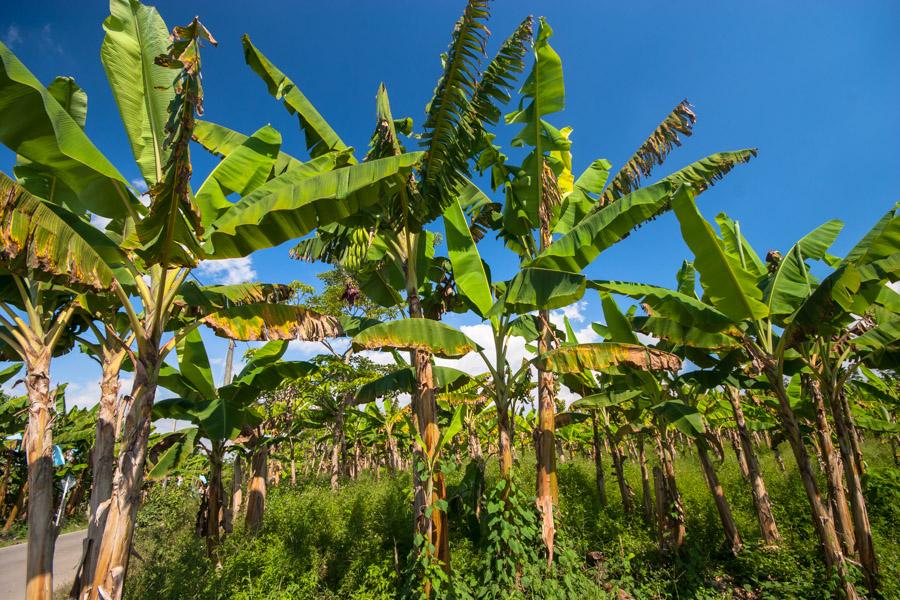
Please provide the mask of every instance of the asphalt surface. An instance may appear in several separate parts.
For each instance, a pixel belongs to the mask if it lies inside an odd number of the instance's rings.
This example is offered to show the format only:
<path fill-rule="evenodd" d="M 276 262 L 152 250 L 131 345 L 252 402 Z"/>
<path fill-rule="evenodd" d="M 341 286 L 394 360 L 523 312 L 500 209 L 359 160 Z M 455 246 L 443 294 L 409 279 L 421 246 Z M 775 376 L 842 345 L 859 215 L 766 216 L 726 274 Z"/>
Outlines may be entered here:
<path fill-rule="evenodd" d="M 26 552 L 26 543 L 0 548 L 0 600 L 25 600 Z M 56 589 L 67 588 L 73 581 L 76 568 L 82 553 L 82 542 L 87 530 L 82 530 L 60 535 L 56 543 L 54 557 L 54 585 Z"/>

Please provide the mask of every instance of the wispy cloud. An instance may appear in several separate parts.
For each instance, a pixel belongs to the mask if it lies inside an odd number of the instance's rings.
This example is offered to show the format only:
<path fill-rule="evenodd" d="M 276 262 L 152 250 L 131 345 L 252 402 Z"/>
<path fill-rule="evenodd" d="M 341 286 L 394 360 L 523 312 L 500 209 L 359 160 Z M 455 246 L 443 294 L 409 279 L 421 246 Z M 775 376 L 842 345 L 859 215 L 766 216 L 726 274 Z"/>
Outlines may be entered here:
<path fill-rule="evenodd" d="M 136 178 L 131 180 L 132 186 L 142 194 L 146 193 L 148 190 L 147 184 L 143 178 Z"/>
<path fill-rule="evenodd" d="M 257 274 L 253 267 L 251 257 L 241 257 L 243 258 L 228 259 L 209 261 L 202 261 L 198 268 L 198 274 L 204 277 L 210 278 L 212 283 L 227 285 L 250 282 L 256 279 Z"/>
<path fill-rule="evenodd" d="M 3 37 L 4 44 L 11 48 L 12 48 L 21 43 L 22 43 L 22 36 L 20 28 L 14 24 L 10 24 L 7 29 Z"/>
<path fill-rule="evenodd" d="M 61 44 L 57 41 L 51 24 L 47 23 L 40 30 L 38 40 L 39 47 L 45 52 L 54 52 L 58 54 L 63 54 L 63 49 Z"/>

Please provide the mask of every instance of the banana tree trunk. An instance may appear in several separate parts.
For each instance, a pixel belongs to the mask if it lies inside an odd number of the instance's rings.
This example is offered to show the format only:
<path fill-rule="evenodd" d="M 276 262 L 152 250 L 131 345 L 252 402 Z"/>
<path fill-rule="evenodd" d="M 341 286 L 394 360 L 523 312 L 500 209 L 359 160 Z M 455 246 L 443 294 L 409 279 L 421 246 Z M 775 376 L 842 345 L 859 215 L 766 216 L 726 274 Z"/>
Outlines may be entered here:
<path fill-rule="evenodd" d="M 92 463 L 92 485 L 89 503 L 89 516 L 88 531 L 84 540 L 82 560 L 74 581 L 71 595 L 76 598 L 84 597 L 93 581 L 96 562 L 100 547 L 113 487 L 118 401 L 120 382 L 119 378 L 122 355 L 118 353 L 112 354 L 105 353 L 102 362 L 101 393 L 97 418 L 94 446 L 91 453 Z"/>
<path fill-rule="evenodd" d="M 49 383 L 49 372 L 51 353 L 50 348 L 43 348 L 35 352 L 28 352 L 25 358 L 27 372 L 25 381 L 29 405 L 27 429 L 25 435 L 25 446 L 28 462 L 28 486 L 29 492 L 27 516 L 28 533 L 26 575 L 26 596 L 28 600 L 52 600 L 53 594 L 52 576 L 55 534 L 52 522 L 53 510 L 53 475 L 51 414 L 52 406 Z"/>
<path fill-rule="evenodd" d="M 558 500 L 558 488 L 556 466 L 554 375 L 550 372 L 538 370 L 538 422 L 535 440 L 537 463 L 536 504 L 541 515 L 542 527 L 542 537 L 548 553 L 548 564 L 553 561 L 555 529 L 554 520 L 554 506 Z M 543 309 L 540 313 L 540 333 L 538 353 L 543 354 L 551 349 L 550 339 L 551 335 L 549 324 L 549 311 Z"/>
<path fill-rule="evenodd" d="M 446 487 L 439 463 L 431 475 L 431 482 L 424 481 L 414 467 L 414 507 L 415 530 L 428 540 L 445 572 L 449 574 L 451 569 L 448 522 L 446 513 L 437 507 L 437 502 L 446 500 Z M 437 422 L 437 410 L 433 372 L 430 353 L 419 350 L 414 350 L 411 357 L 415 372 L 415 388 L 412 397 L 412 404 L 419 436 L 425 444 L 425 448 L 416 448 L 417 452 L 428 458 L 434 458 L 439 440 L 439 430 Z M 407 298 L 410 318 L 426 318 L 414 283 L 415 279 L 412 273 L 408 273 Z M 426 581 L 425 594 L 430 597 L 430 587 Z"/>
<path fill-rule="evenodd" d="M 742 548 L 742 541 L 730 507 L 709 456 L 706 441 L 698 439 L 696 445 L 700 461 L 722 525 L 726 540 L 730 547 L 732 554 L 736 556 Z"/>
<path fill-rule="evenodd" d="M 878 584 L 878 567 L 872 537 L 866 502 L 863 493 L 860 471 L 856 467 L 857 463 L 852 446 L 853 433 L 848 426 L 848 420 L 844 411 L 846 403 L 841 401 L 842 391 L 828 390 L 828 395 L 836 430 L 842 465 L 851 507 L 857 553 L 868 588 L 874 594 Z"/>
<path fill-rule="evenodd" d="M 846 395 L 842 390 L 838 390 L 838 402 L 846 430 L 849 443 L 856 468 L 859 477 L 865 475 L 866 470 L 862 452 L 859 432 L 854 423 L 848 400 Z"/>
<path fill-rule="evenodd" d="M 617 479 L 623 506 L 623 511 L 627 516 L 633 512 L 633 501 L 634 493 L 632 489 L 625 478 L 624 469 L 623 458 L 619 450 L 617 443 L 608 427 L 605 427 L 607 436 L 609 443 L 610 453 Z"/>
<path fill-rule="evenodd" d="M 803 442 L 798 423 L 790 404 L 790 400 L 784 387 L 783 377 L 770 365 L 766 370 L 766 375 L 779 402 L 779 414 L 797 463 L 803 486 L 809 502 L 814 526 L 818 536 L 827 569 L 837 575 L 844 593 L 849 600 L 859 599 L 854 586 L 849 579 L 846 563 L 834 525 L 828 510 L 821 497 L 806 447 Z"/>
<path fill-rule="evenodd" d="M 121 442 L 117 466 L 113 478 L 113 485 L 106 519 L 89 596 L 91 600 L 109 599 L 121 600 L 129 561 L 135 522 L 140 502 L 147 448 L 150 433 L 152 404 L 156 393 L 160 359 L 154 344 L 148 344 L 150 352 L 140 352 L 135 369 L 135 378 L 130 399 L 123 405 L 124 419 L 124 434 Z"/>
<path fill-rule="evenodd" d="M 602 454 L 603 446 L 599 430 L 598 421 L 599 415 L 595 409 L 591 416 L 593 438 L 592 439 L 593 445 L 596 482 L 600 504 L 601 506 L 605 507 L 607 503 L 606 490 L 605 473 L 602 461 Z"/>
<path fill-rule="evenodd" d="M 331 478 L 330 482 L 332 491 L 338 488 L 340 479 L 342 472 L 341 462 L 343 451 L 343 416 L 341 410 L 336 417 L 332 438 L 331 467 Z"/>
<path fill-rule="evenodd" d="M 511 473 L 513 462 L 513 449 L 511 439 L 510 428 L 509 411 L 508 407 L 498 407 L 497 414 L 499 442 L 498 448 L 500 461 L 500 471 L 501 475 L 505 480 L 509 481 L 511 477 Z M 505 488 L 504 494 L 508 494 L 509 486 Z"/>
<path fill-rule="evenodd" d="M 658 455 L 664 476 L 666 505 L 665 511 L 671 534 L 668 547 L 674 552 L 678 552 L 684 544 L 686 533 L 684 506 L 681 499 L 676 480 L 674 466 L 675 454 L 672 439 L 666 432 L 661 432 L 656 437 Z"/>
<path fill-rule="evenodd" d="M 5 517 L 6 515 L 5 509 L 6 503 L 6 498 L 9 487 L 9 482 L 13 469 L 13 464 L 14 454 L 12 450 L 5 447 L 1 449 L 6 457 L 6 462 L 4 471 L 0 485 L 0 516 Z"/>
<path fill-rule="evenodd" d="M 743 478 L 749 482 L 750 478 L 750 474 L 744 450 L 738 433 L 734 430 L 728 430 L 728 437 L 731 444 Z"/>
<path fill-rule="evenodd" d="M 653 498 L 645 451 L 644 436 L 642 432 L 638 436 L 638 458 L 642 482 L 642 514 L 643 518 L 646 523 L 652 523 L 654 514 L 654 500 Z"/>
<path fill-rule="evenodd" d="M 231 489 L 231 497 L 230 504 L 225 512 L 225 518 L 224 527 L 225 533 L 229 534 L 233 532 L 234 522 L 238 518 L 241 509 L 242 499 L 243 473 L 242 460 L 240 456 L 235 456 L 233 464 L 233 471 Z"/>
<path fill-rule="evenodd" d="M 224 491 L 222 480 L 222 475 L 224 448 L 224 442 L 213 442 L 209 456 L 209 480 L 206 489 L 208 510 L 205 531 L 206 537 L 207 555 L 211 558 L 215 556 L 216 550 L 219 545 L 223 521 Z"/>
<path fill-rule="evenodd" d="M 387 439 L 388 468 L 393 476 L 401 468 L 396 438 L 388 432 Z"/>
<path fill-rule="evenodd" d="M 819 382 L 813 380 L 808 382 L 808 388 L 815 406 L 816 418 L 816 431 L 819 441 L 829 497 L 836 528 L 840 536 L 843 549 L 846 555 L 852 557 L 856 552 L 856 545 L 853 522 L 843 482 L 841 459 L 833 444 L 831 428 L 827 418 L 824 400 Z"/>
<path fill-rule="evenodd" d="M 660 554 L 667 554 L 669 550 L 669 527 L 668 510 L 669 502 L 666 496 L 666 486 L 664 477 L 661 467 L 654 465 L 652 471 L 654 484 L 657 532 Z"/>
<path fill-rule="evenodd" d="M 748 429 L 740 401 L 740 396 L 737 390 L 729 387 L 727 393 L 735 419 L 737 432 L 747 464 L 748 476 L 750 482 L 753 502 L 764 544 L 774 546 L 781 540 L 773 514 L 771 503 L 759 464 L 758 458 Z"/>
<path fill-rule="evenodd" d="M 267 488 L 267 462 L 268 446 L 260 441 L 251 459 L 251 473 L 248 488 L 248 499 L 245 520 L 245 527 L 248 532 L 254 533 L 258 531 L 262 525 L 264 513 Z"/>
<path fill-rule="evenodd" d="M 417 531 L 425 537 L 435 549 L 435 555 L 446 571 L 450 572 L 449 533 L 446 513 L 435 506 L 438 501 L 446 499 L 446 492 L 443 474 L 439 465 L 432 475 L 431 485 L 418 479 L 415 491 L 415 512 L 417 524 Z M 420 450 L 428 457 L 433 457 L 436 451 L 439 438 L 439 431 L 437 423 L 437 408 L 434 393 L 433 373 L 430 353 L 414 350 L 413 357 L 416 375 L 416 390 L 414 396 L 414 404 L 419 434 L 426 446 Z M 431 517 L 426 516 L 430 507 Z"/>

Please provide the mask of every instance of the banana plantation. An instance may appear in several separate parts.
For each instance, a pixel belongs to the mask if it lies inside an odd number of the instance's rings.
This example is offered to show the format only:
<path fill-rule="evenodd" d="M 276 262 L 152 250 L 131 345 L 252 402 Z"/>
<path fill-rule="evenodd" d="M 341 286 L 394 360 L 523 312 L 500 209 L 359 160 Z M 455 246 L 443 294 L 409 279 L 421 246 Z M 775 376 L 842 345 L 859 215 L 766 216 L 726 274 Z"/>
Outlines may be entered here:
<path fill-rule="evenodd" d="M 692 162 L 683 158 L 700 112 L 685 99 L 654 123 L 636 124 L 650 136 L 624 141 L 635 150 L 619 165 L 603 158 L 604 147 L 581 147 L 564 114 L 567 88 L 591 84 L 564 72 L 560 40 L 548 19 L 523 15 L 510 32 L 491 25 L 489 0 L 467 0 L 440 57 L 436 80 L 414 81 L 429 97 L 423 116 L 397 113 L 386 85 L 373 89 L 375 103 L 365 132 L 341 131 L 327 98 L 313 99 L 272 61 L 254 32 L 221 44 L 240 49 L 257 129 L 242 131 L 204 109 L 203 60 L 223 49 L 199 17 L 176 27 L 138 0 L 111 0 L 102 28 L 100 63 L 117 110 L 90 116 L 131 151 L 130 161 L 111 160 L 86 133 L 88 92 L 66 74 L 41 83 L 12 43 L 0 43 L 0 140 L 13 158 L 0 173 L 0 417 L 0 521 L 4 541 L 27 541 L 24 596 L 31 600 L 153 598 L 612 598 L 900 598 L 900 378 L 900 203 L 875 197 L 880 217 L 842 236 L 843 222 L 809 210 L 788 215 L 807 233 L 778 251 L 740 226 L 755 207 L 732 202 L 728 214 L 704 207 L 708 195 L 728 201 L 731 172 L 752 173 L 759 151 L 741 141 Z M 685 253 L 665 282 L 602 276 L 608 249 L 653 244 L 653 236 L 683 239 Z M 267 252 L 319 267 L 309 281 L 281 268 L 282 280 L 210 282 L 209 267 Z M 90 359 L 99 394 L 88 407 L 66 401 L 67 382 L 53 367 L 79 354 Z M 54 564 L 55 542 L 70 521 L 83 539 L 73 574 Z M 266 124 L 286 112 L 305 146 Z M 594 308 L 578 328 L 570 318 L 587 306 Z M 369 139 L 364 149 L 343 140 Z"/>

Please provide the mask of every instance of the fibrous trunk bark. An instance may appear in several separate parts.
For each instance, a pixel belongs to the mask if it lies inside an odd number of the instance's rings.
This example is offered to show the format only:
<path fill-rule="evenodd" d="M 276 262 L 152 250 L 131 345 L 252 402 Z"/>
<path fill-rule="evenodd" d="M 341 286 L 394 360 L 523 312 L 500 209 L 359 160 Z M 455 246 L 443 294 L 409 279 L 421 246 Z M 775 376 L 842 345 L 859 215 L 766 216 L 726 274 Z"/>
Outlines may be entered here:
<path fill-rule="evenodd" d="M 746 422 L 741 404 L 740 395 L 736 389 L 729 387 L 727 393 L 732 409 L 735 420 L 737 433 L 745 456 L 754 506 L 758 521 L 763 542 L 767 545 L 776 545 L 780 539 L 770 500 L 760 467 L 758 459 Z"/>
<path fill-rule="evenodd" d="M 654 514 L 654 500 L 652 494 L 650 479 L 646 458 L 643 433 L 638 435 L 638 458 L 642 482 L 642 514 L 643 518 L 646 523 L 652 523 Z"/>
<path fill-rule="evenodd" d="M 511 440 L 509 412 L 508 407 L 498 407 L 497 414 L 499 440 L 498 445 L 501 475 L 505 480 L 509 481 L 511 477 L 511 473 L 513 462 L 513 448 Z"/>
<path fill-rule="evenodd" d="M 51 413 L 52 403 L 50 393 L 49 369 L 51 357 L 50 348 L 45 348 L 33 353 L 29 352 L 26 357 L 26 376 L 25 381 L 29 404 L 28 425 L 25 434 L 25 446 L 28 463 L 28 502 L 27 517 L 28 535 L 26 573 L 26 597 L 30 600 L 52 600 L 53 592 L 52 580 L 55 533 L 52 522 L 53 512 L 53 475 Z"/>
<path fill-rule="evenodd" d="M 248 532 L 253 533 L 257 532 L 262 525 L 267 491 L 268 446 L 259 439 L 258 443 L 251 460 L 251 472 L 248 487 L 248 494 L 247 509 L 245 519 L 245 527 Z"/>
<path fill-rule="evenodd" d="M 222 474 L 224 447 L 224 442 L 212 442 L 212 446 L 209 456 L 209 465 L 210 471 L 208 484 L 206 489 L 208 510 L 205 530 L 207 551 L 208 557 L 214 557 L 219 544 L 223 521 L 224 503 L 224 492 L 222 480 Z"/>
<path fill-rule="evenodd" d="M 618 447 L 617 443 L 608 427 L 606 427 L 606 433 L 608 438 L 610 453 L 617 479 L 623 506 L 623 512 L 627 515 L 633 513 L 633 502 L 634 492 L 625 478 L 623 461 L 625 461 Z"/>
<path fill-rule="evenodd" d="M 558 490 L 556 466 L 554 377 L 551 372 L 538 370 L 538 424 L 535 432 L 536 470 L 536 505 L 541 516 L 542 528 L 542 536 L 548 555 L 548 564 L 552 562 L 555 536 L 554 509 L 558 496 Z M 539 313 L 541 331 L 538 346 L 538 353 L 543 354 L 551 349 L 549 318 L 549 311 L 544 310 Z"/>
<path fill-rule="evenodd" d="M 596 410 L 591 415 L 592 426 L 594 458 L 596 482 L 600 504 L 605 507 L 607 503 L 605 477 L 605 473 L 602 461 L 602 452 L 603 446 L 600 435 L 598 422 L 599 416 Z"/>
<path fill-rule="evenodd" d="M 446 513 L 435 506 L 438 501 L 446 499 L 446 491 L 443 474 L 439 464 L 431 475 L 432 483 L 418 480 L 415 491 L 415 513 L 418 530 L 435 550 L 435 556 L 448 574 L 450 567 L 449 533 Z M 439 431 L 437 423 L 437 408 L 434 393 L 434 383 L 430 353 L 414 350 L 413 357 L 416 374 L 416 391 L 413 399 L 419 433 L 426 446 L 420 450 L 428 458 L 434 458 L 439 438 Z"/>
<path fill-rule="evenodd" d="M 242 503 L 243 469 L 242 460 L 240 456 L 235 456 L 232 469 L 233 469 L 231 489 L 231 498 L 230 505 L 225 514 L 225 524 L 224 528 L 226 533 L 232 533 L 235 521 L 239 516 Z"/>
<path fill-rule="evenodd" d="M 705 440 L 698 439 L 696 445 L 701 464 L 721 522 L 726 540 L 733 555 L 737 555 L 742 548 L 742 542 L 732 513 L 709 456 Z"/>
<path fill-rule="evenodd" d="M 680 495 L 675 477 L 674 462 L 675 454 L 672 439 L 666 432 L 661 432 L 656 437 L 658 455 L 664 476 L 666 505 L 666 513 L 670 535 L 669 543 L 667 545 L 671 551 L 678 552 L 684 544 L 686 532 L 684 507 Z"/>
<path fill-rule="evenodd" d="M 766 369 L 766 375 L 779 402 L 779 414 L 798 467 L 804 489 L 809 501 L 813 523 L 823 552 L 826 568 L 836 574 L 846 597 L 851 600 L 858 598 L 854 585 L 848 577 L 847 566 L 834 525 L 829 512 L 821 497 L 811 465 L 808 452 L 803 442 L 796 417 L 790 404 L 790 400 L 784 387 L 784 380 L 771 364 Z"/>
<path fill-rule="evenodd" d="M 847 497 L 843 482 L 841 459 L 832 441 L 831 428 L 827 418 L 824 400 L 819 382 L 812 380 L 807 382 L 809 391 L 815 408 L 816 418 L 816 433 L 818 437 L 830 503 L 836 527 L 841 539 L 843 550 L 847 556 L 853 556 L 856 552 L 856 546 L 853 522 Z"/>
<path fill-rule="evenodd" d="M 836 431 L 852 514 L 857 555 L 869 590 L 874 594 L 878 584 L 878 569 L 867 508 L 862 486 L 861 473 L 856 466 L 862 462 L 857 460 L 852 446 L 853 432 L 848 418 L 844 411 L 847 407 L 846 402 L 841 399 L 842 391 L 828 389 L 828 396 Z"/>
<path fill-rule="evenodd" d="M 151 411 L 156 392 L 159 366 L 158 344 L 147 344 L 148 351 L 140 351 L 135 369 L 135 378 L 131 395 L 123 405 L 124 419 L 124 431 L 113 481 L 110 503 L 96 562 L 95 571 L 89 595 L 92 600 L 98 600 L 102 597 L 120 600 L 122 596 L 131 548 L 134 527 L 140 500 L 151 421 Z"/>
<path fill-rule="evenodd" d="M 100 547 L 113 486 L 119 387 L 120 387 L 119 375 L 124 351 L 113 352 L 105 351 L 102 359 L 101 392 L 97 417 L 94 446 L 91 452 L 92 466 L 92 484 L 89 505 L 89 518 L 88 529 L 83 545 L 82 559 L 73 584 L 71 595 L 76 598 L 82 598 L 93 582 L 96 562 Z"/>

